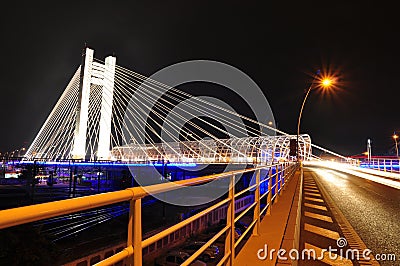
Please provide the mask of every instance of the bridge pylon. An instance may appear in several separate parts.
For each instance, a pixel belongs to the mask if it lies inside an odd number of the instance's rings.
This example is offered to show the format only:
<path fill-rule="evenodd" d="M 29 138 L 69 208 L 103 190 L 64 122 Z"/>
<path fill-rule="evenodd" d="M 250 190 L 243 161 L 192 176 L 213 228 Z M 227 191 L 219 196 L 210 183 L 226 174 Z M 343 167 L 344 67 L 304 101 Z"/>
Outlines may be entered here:
<path fill-rule="evenodd" d="M 73 159 L 85 159 L 86 155 L 87 139 L 87 133 L 89 125 L 90 92 L 94 84 L 102 87 L 101 99 L 100 116 L 98 137 L 97 150 L 97 159 L 110 159 L 110 140 L 112 116 L 112 111 L 114 87 L 114 82 L 116 61 L 116 57 L 112 56 L 105 57 L 105 64 L 93 61 L 94 55 L 94 50 L 86 47 L 83 52 L 80 76 L 78 103 L 76 110 L 76 123 L 74 135 L 74 142 L 71 154 Z"/>

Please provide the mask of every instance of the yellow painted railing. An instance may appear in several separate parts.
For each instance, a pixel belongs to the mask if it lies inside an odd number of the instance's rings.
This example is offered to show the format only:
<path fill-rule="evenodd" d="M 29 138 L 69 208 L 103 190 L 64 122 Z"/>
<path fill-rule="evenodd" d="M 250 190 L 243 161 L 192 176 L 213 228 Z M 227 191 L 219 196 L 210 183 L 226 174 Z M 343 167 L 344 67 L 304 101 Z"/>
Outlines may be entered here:
<path fill-rule="evenodd" d="M 270 215 L 272 203 L 277 201 L 286 184 L 297 168 L 297 164 L 293 162 L 282 162 L 276 164 L 206 176 L 185 180 L 142 187 L 134 187 L 119 191 L 58 201 L 10 209 L 0 211 L 0 229 L 68 214 L 121 202 L 130 201 L 127 244 L 123 250 L 101 261 L 95 265 L 111 265 L 125 259 L 129 265 L 142 265 L 142 249 L 180 229 L 223 205 L 227 205 L 226 226 L 216 234 L 181 265 L 189 265 L 209 246 L 220 237 L 225 234 L 225 247 L 224 256 L 217 265 L 232 265 L 235 255 L 235 249 L 251 230 L 254 235 L 258 234 L 261 216 L 265 214 Z M 146 239 L 142 240 L 141 207 L 141 199 L 146 196 L 176 190 L 183 186 L 193 186 L 224 178 L 230 178 L 228 197 L 223 199 L 199 213 L 192 216 Z M 236 175 L 255 171 L 256 182 L 243 190 L 235 192 Z M 253 220 L 243 234 L 235 242 L 235 223 L 251 210 L 254 207 Z M 245 193 L 254 191 L 254 202 L 235 216 L 235 200 Z M 261 169 L 268 171 L 268 177 L 261 181 L 260 174 Z M 260 186 L 268 181 L 268 190 L 260 194 Z M 267 196 L 265 208 L 261 209 L 261 200 Z M 275 184 L 271 183 L 275 176 Z M 271 191 L 276 191 L 273 196 Z"/>

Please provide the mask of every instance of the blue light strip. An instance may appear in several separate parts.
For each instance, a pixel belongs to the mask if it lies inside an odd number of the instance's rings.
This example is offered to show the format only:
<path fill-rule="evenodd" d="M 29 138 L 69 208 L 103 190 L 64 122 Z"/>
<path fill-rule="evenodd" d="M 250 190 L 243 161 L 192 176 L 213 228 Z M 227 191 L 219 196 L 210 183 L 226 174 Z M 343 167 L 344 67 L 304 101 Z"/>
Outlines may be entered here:
<path fill-rule="evenodd" d="M 25 164 L 27 165 L 36 163 L 36 165 L 57 166 L 72 166 L 70 165 L 79 166 L 107 166 L 126 167 L 124 166 L 131 167 L 146 167 L 150 166 L 159 167 L 165 166 L 180 167 L 195 167 L 198 165 L 195 163 L 164 163 L 166 164 L 160 163 L 132 163 L 110 162 L 53 162 L 35 161 L 37 162 L 31 161 L 21 161 L 17 162 L 10 162 L 7 164 Z"/>
<path fill-rule="evenodd" d="M 363 168 L 377 169 L 378 168 L 382 169 L 387 168 L 385 169 L 395 168 L 399 168 L 400 166 L 399 164 L 395 164 L 389 165 L 391 164 L 383 165 L 376 165 L 370 164 L 372 165 L 364 164 L 360 164 L 360 167 Z"/>

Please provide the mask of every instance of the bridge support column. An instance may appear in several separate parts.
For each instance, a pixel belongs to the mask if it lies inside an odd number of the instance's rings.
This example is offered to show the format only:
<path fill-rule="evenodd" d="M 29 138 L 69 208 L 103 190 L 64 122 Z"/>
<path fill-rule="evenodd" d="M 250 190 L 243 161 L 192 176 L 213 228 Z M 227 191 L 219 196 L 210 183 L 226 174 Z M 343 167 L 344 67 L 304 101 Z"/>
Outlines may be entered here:
<path fill-rule="evenodd" d="M 80 80 L 79 95 L 78 104 L 76 110 L 76 124 L 74 136 L 74 144 L 72 152 L 72 159 L 84 159 L 86 154 L 86 138 L 89 106 L 90 88 L 92 72 L 94 50 L 89 48 L 85 48 L 82 56 L 82 60 L 80 76 Z"/>
<path fill-rule="evenodd" d="M 99 136 L 97 157 L 102 160 L 106 160 L 110 159 L 110 146 L 112 114 L 113 99 L 114 87 L 115 67 L 116 63 L 116 57 L 110 56 L 105 59 L 105 64 L 103 84 L 102 95 L 101 109 L 100 122 L 100 129 Z"/>

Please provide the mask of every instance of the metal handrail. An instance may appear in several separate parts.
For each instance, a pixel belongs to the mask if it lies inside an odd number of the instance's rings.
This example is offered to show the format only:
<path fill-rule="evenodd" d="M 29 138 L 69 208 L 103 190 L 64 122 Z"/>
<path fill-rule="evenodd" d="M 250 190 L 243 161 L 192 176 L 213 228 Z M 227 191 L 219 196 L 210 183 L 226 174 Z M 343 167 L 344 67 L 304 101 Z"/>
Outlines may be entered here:
<path fill-rule="evenodd" d="M 278 197 L 288 180 L 288 176 L 292 174 L 298 165 L 293 162 L 281 162 L 275 164 L 211 175 L 184 180 L 141 187 L 134 187 L 119 191 L 39 204 L 4 210 L 0 211 L 0 229 L 59 216 L 126 201 L 130 201 L 130 210 L 129 214 L 127 247 L 110 257 L 95 265 L 111 265 L 126 258 L 130 258 L 130 262 L 138 265 L 142 265 L 142 248 L 150 245 L 221 206 L 228 204 L 227 213 L 227 225 L 197 251 L 185 261 L 183 265 L 189 265 L 200 254 L 219 237 L 226 233 L 225 255 L 218 265 L 225 263 L 232 264 L 235 254 L 235 248 L 253 228 L 253 234 L 258 234 L 260 215 L 266 211 L 268 215 L 272 201 Z M 142 241 L 141 208 L 141 199 L 146 196 L 179 189 L 183 187 L 203 184 L 220 178 L 230 178 L 229 193 L 228 198 L 223 199 L 199 213 L 184 220 Z M 235 194 L 235 179 L 237 175 L 254 171 L 256 175 L 256 184 L 250 188 L 246 188 L 245 193 L 255 187 L 255 201 L 240 212 L 239 216 L 235 217 L 235 200 L 245 192 L 240 191 Z M 234 223 L 252 208 L 255 208 L 252 222 L 248 228 L 236 242 L 234 238 Z M 260 195 L 260 173 L 262 169 L 268 169 L 268 178 L 262 181 L 268 181 L 268 190 Z M 268 194 L 267 205 L 260 212 L 260 199 Z M 275 195 L 271 198 L 271 191 L 275 186 Z M 272 176 L 276 177 L 275 184 L 272 184 Z M 271 174 L 274 167 L 276 172 Z"/>
<path fill-rule="evenodd" d="M 386 172 L 396 173 L 400 173 L 400 159 L 386 158 L 372 158 L 370 159 L 360 163 L 360 166 L 368 168 Z"/>
<path fill-rule="evenodd" d="M 205 183 L 232 175 L 240 174 L 250 172 L 259 169 L 266 168 L 264 167 L 258 167 L 249 169 L 232 171 L 230 172 L 183 180 L 141 187 L 128 188 L 124 190 L 93 195 L 76 198 L 57 201 L 14 208 L 0 211 L 0 229 L 22 224 L 50 218 L 62 215 L 73 213 L 116 203 L 142 198 L 146 196 L 174 190 L 184 186 L 192 186 Z"/>

